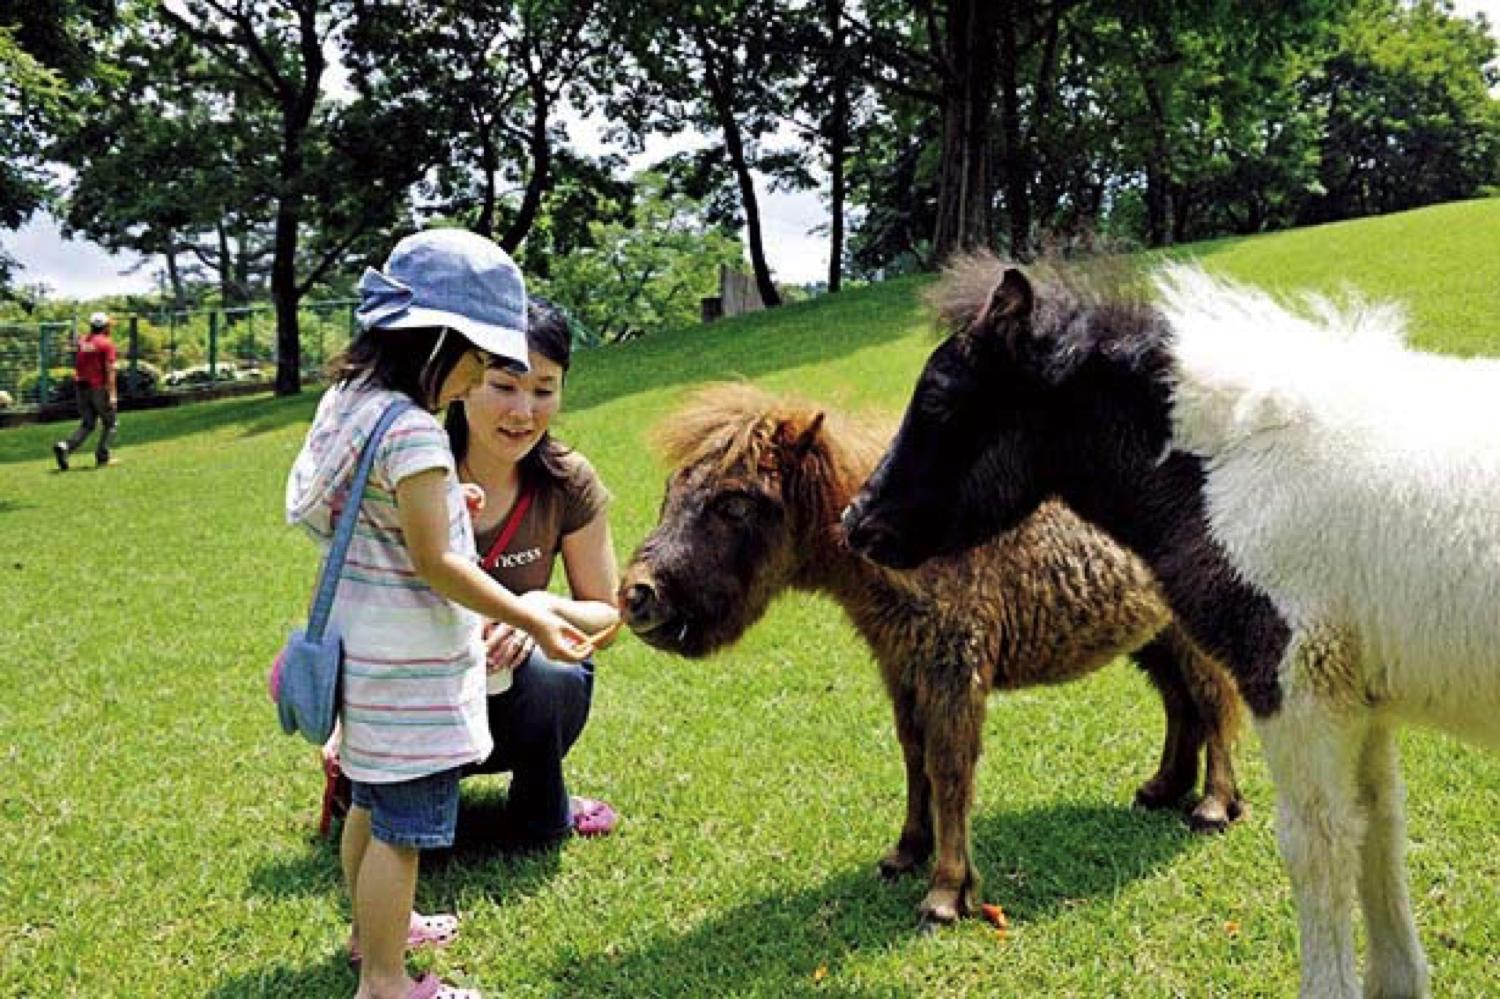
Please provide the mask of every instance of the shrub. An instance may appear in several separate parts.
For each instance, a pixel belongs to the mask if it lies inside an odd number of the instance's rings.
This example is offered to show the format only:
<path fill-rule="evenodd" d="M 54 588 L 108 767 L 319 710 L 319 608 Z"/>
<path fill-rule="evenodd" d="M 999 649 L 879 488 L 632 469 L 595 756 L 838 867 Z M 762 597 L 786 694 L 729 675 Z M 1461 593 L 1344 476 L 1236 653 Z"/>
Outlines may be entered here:
<path fill-rule="evenodd" d="M 156 395 L 160 392 L 161 374 L 157 366 L 138 360 L 133 371 L 128 365 L 122 365 L 117 372 L 117 386 L 122 399 L 144 398 Z"/>
<path fill-rule="evenodd" d="M 46 399 L 38 398 L 40 375 L 35 371 L 30 371 L 22 375 L 17 383 L 17 393 L 22 400 L 32 400 L 41 405 L 71 401 L 75 400 L 74 373 L 72 367 L 53 367 L 48 369 L 48 390 Z"/>

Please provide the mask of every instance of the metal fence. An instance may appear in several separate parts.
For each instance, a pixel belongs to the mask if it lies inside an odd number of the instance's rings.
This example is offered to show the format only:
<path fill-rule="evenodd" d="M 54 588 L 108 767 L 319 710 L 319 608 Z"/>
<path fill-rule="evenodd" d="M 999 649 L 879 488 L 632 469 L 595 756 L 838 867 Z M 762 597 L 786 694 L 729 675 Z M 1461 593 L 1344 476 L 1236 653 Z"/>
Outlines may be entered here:
<path fill-rule="evenodd" d="M 271 305 L 236 308 L 114 315 L 113 336 L 119 354 L 118 377 L 120 394 L 127 398 L 192 390 L 228 382 L 273 382 L 277 363 L 275 316 Z M 26 323 L 0 322 L 0 408 L 28 408 L 73 400 L 73 354 L 87 323 L 80 316 L 71 321 Z M 303 377 L 316 377 L 329 359 L 346 346 L 354 329 L 354 299 L 305 302 L 298 309 Z"/>

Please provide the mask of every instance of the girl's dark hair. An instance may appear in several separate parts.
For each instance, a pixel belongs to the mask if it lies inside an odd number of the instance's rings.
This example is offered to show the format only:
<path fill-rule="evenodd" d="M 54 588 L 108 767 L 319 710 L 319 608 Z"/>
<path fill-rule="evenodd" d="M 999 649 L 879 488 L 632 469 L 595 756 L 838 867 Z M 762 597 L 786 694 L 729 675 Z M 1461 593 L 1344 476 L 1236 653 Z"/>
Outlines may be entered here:
<path fill-rule="evenodd" d="M 402 392 L 426 410 L 435 408 L 442 385 L 466 353 L 475 348 L 468 339 L 456 331 L 448 330 L 445 337 L 443 327 L 422 327 L 407 329 L 365 329 L 357 336 L 346 351 L 331 361 L 327 373 L 332 382 L 339 385 L 362 382 L 374 387 Z"/>
<path fill-rule="evenodd" d="M 533 297 L 528 302 L 528 348 L 560 366 L 565 380 L 571 361 L 572 332 L 568 317 L 560 308 L 543 298 Z M 519 464 L 522 482 L 565 481 L 565 468 L 561 459 L 572 450 L 553 438 L 548 431 Z M 463 402 L 452 402 L 448 408 L 445 425 L 456 461 L 463 461 L 467 453 L 469 432 L 465 408 Z M 491 367 L 507 367 L 506 363 L 498 359 L 491 359 Z"/>

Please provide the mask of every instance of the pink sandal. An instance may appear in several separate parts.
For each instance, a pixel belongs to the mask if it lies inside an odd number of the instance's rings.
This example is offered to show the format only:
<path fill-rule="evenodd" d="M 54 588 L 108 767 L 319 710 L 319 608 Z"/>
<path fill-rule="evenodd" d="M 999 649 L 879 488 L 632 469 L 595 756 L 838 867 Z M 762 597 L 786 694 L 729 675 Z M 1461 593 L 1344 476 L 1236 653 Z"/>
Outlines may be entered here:
<path fill-rule="evenodd" d="M 410 916 L 408 933 L 406 942 L 408 950 L 427 946 L 437 950 L 448 946 L 458 937 L 459 921 L 456 916 L 446 914 L 426 915 L 413 911 Z M 348 945 L 350 965 L 361 963 L 362 955 L 357 942 L 351 937 Z"/>
<path fill-rule="evenodd" d="M 435 974 L 429 973 L 415 983 L 408 995 L 407 999 L 481 999 L 481 994 L 476 990 L 459 988 L 442 982 Z"/>
<path fill-rule="evenodd" d="M 576 834 L 583 837 L 594 837 L 606 835 L 612 832 L 618 823 L 618 815 L 608 803 L 601 800 L 574 796 L 570 800 L 573 830 Z"/>

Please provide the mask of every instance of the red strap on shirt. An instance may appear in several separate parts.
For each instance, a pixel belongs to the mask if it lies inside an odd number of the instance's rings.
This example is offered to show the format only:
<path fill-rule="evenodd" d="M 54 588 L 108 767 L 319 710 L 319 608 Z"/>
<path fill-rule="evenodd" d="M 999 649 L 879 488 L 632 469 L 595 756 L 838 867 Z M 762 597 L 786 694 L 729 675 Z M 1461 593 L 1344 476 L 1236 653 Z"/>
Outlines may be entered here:
<path fill-rule="evenodd" d="M 522 493 L 517 500 L 500 533 L 480 562 L 482 568 L 488 571 L 494 568 L 505 549 L 516 533 L 532 500 L 532 492 L 528 490 Z"/>

